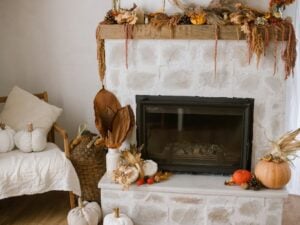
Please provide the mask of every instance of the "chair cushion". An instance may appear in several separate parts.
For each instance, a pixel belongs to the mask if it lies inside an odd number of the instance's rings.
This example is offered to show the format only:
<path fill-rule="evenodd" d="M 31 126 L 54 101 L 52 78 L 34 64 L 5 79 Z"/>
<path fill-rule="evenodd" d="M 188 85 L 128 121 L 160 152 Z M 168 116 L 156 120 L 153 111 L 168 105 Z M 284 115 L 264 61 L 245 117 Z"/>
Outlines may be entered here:
<path fill-rule="evenodd" d="M 34 194 L 55 190 L 66 191 L 70 191 L 79 196 L 81 195 L 81 191 L 78 177 L 72 163 L 67 159 L 62 151 L 53 143 L 48 143 L 46 150 L 41 152 L 29 153 L 25 153 L 18 150 L 14 150 L 10 152 L 0 154 L 0 199 L 16 196 Z"/>
<path fill-rule="evenodd" d="M 33 123 L 34 127 L 44 128 L 48 132 L 51 128 L 54 122 L 55 122 L 62 112 L 62 109 L 55 106 L 49 104 L 30 93 L 16 86 L 15 86 L 9 94 L 6 102 L 4 106 L 3 110 L 0 115 L 0 121 L 1 121 L 8 125 L 13 129 L 17 131 L 24 129 L 29 122 Z"/>

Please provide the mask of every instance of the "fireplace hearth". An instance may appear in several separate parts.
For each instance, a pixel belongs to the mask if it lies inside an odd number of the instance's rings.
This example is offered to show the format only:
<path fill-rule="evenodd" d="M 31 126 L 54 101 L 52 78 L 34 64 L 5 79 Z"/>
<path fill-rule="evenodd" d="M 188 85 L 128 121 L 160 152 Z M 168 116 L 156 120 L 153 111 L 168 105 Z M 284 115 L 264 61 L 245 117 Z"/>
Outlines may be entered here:
<path fill-rule="evenodd" d="M 143 157 L 153 159 L 159 164 L 160 168 L 175 172 L 206 174 L 230 174 L 235 170 L 241 168 L 250 169 L 251 165 L 253 118 L 254 99 L 246 98 L 226 98 L 171 96 L 162 96 L 136 95 L 137 109 L 137 140 L 139 145 L 144 144 Z"/>

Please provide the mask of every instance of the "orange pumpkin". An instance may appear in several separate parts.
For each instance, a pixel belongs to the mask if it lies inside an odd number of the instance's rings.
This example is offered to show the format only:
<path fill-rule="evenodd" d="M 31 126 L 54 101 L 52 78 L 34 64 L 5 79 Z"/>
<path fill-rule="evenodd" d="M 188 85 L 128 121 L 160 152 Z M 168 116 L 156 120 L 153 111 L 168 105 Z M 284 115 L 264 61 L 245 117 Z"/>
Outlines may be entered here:
<path fill-rule="evenodd" d="M 244 183 L 247 183 L 251 178 L 252 177 L 251 172 L 247 171 L 249 170 L 240 169 L 238 170 L 237 170 L 233 173 L 232 178 L 233 182 L 236 184 L 240 185 Z"/>
<path fill-rule="evenodd" d="M 291 177 L 291 171 L 290 167 L 288 163 L 284 161 L 279 163 L 270 161 L 260 160 L 257 164 L 255 168 L 255 174 L 257 178 L 261 181 L 263 185 L 269 188 L 274 189 L 279 189 L 285 186 L 289 181 Z"/>

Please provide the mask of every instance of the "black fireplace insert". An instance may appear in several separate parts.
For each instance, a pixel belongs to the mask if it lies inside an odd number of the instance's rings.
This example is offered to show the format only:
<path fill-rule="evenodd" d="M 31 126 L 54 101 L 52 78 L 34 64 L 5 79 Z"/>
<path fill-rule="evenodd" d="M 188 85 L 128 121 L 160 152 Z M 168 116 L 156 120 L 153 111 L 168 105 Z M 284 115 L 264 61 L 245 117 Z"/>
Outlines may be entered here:
<path fill-rule="evenodd" d="M 137 140 L 139 145 L 144 144 L 142 154 L 144 158 L 152 159 L 159 164 L 160 169 L 176 172 L 203 174 L 230 174 L 235 170 L 241 168 L 250 170 L 251 164 L 253 117 L 254 99 L 246 98 L 228 98 L 173 96 L 154 96 L 136 95 L 137 109 Z"/>

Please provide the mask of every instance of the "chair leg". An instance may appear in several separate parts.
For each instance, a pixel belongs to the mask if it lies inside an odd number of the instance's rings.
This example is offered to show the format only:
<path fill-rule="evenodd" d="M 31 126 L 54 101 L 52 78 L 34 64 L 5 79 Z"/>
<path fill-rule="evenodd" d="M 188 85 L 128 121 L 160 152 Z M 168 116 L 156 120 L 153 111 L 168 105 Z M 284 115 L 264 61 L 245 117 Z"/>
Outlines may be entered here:
<path fill-rule="evenodd" d="M 76 207 L 76 200 L 75 202 L 76 198 L 74 194 L 73 193 L 73 192 L 69 192 L 69 197 L 71 210 L 72 209 Z"/>

